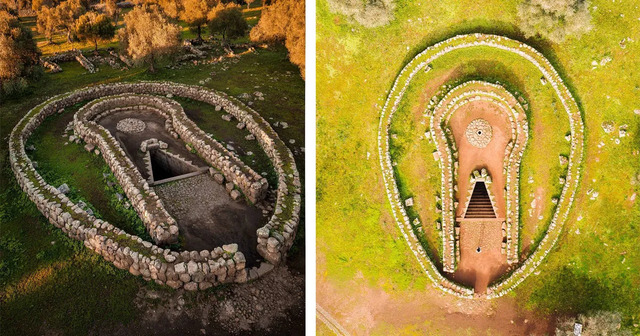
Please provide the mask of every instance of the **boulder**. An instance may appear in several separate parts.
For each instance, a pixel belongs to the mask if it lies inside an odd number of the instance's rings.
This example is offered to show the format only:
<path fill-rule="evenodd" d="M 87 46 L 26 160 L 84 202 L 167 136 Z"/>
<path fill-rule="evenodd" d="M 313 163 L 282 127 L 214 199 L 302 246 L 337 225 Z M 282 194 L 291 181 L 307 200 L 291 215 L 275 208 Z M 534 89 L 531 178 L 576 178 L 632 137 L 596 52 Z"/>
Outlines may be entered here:
<path fill-rule="evenodd" d="M 57 189 L 60 193 L 66 194 L 71 190 L 65 182 L 64 184 L 60 185 Z"/>
<path fill-rule="evenodd" d="M 236 190 L 232 190 L 230 194 L 230 195 L 233 200 L 237 200 L 241 197 L 241 193 L 240 192 Z"/>
<path fill-rule="evenodd" d="M 222 248 L 225 252 L 230 253 L 236 253 L 238 250 L 238 245 L 234 243 L 234 244 L 223 245 Z"/>
<path fill-rule="evenodd" d="M 176 264 L 174 267 L 176 273 L 185 273 L 186 271 L 186 267 L 184 262 L 183 262 Z"/>

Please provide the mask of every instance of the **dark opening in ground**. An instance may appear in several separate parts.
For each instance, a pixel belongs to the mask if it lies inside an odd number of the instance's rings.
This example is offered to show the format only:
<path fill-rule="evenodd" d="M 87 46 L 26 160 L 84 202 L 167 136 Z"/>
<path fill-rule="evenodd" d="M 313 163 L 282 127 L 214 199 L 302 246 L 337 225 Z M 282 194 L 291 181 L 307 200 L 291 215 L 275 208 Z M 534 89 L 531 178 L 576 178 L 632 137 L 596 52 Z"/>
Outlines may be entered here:
<path fill-rule="evenodd" d="M 160 150 L 150 150 L 150 156 L 154 182 L 174 177 L 198 171 L 196 167 L 176 157 L 171 156 Z"/>

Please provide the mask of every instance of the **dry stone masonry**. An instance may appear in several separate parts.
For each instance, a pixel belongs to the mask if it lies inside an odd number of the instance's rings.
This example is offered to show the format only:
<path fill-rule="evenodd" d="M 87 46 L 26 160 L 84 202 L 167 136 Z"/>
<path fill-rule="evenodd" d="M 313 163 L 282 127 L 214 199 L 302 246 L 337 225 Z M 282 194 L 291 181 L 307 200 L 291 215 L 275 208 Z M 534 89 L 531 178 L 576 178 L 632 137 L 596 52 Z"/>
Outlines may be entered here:
<path fill-rule="evenodd" d="M 117 124 L 117 130 L 125 133 L 130 134 L 140 133 L 144 131 L 146 126 L 144 122 L 136 118 L 127 118 L 120 120 Z"/>
<path fill-rule="evenodd" d="M 516 262 L 514 270 L 488 288 L 486 298 L 495 298 L 505 295 L 528 277 L 544 259 L 557 242 L 575 196 L 580 174 L 584 151 L 584 128 L 581 113 L 572 95 L 557 72 L 546 58 L 535 49 L 521 42 L 501 36 L 477 33 L 457 36 L 435 44 L 417 55 L 400 71 L 387 97 L 381 112 L 378 134 L 379 157 L 387 196 L 391 204 L 393 216 L 403 236 L 424 271 L 437 288 L 462 298 L 475 298 L 474 290 L 447 279 L 426 252 L 415 234 L 409 217 L 404 207 L 404 202 L 400 196 L 394 174 L 394 166 L 390 155 L 389 130 L 393 116 L 401 102 L 407 89 L 414 78 L 429 73 L 435 60 L 448 53 L 479 48 L 494 48 L 518 56 L 538 69 L 546 85 L 550 85 L 569 119 L 571 148 L 567 161 L 565 183 L 551 220 L 547 227 L 547 232 L 533 253 L 524 261 L 517 261 L 517 240 L 512 239 L 517 236 L 517 194 L 519 164 L 524 146 L 522 140 L 510 143 L 507 149 L 511 154 L 506 156 L 506 169 L 507 185 L 514 184 L 514 190 L 507 190 L 507 194 L 516 196 L 507 198 L 507 220 L 512 219 L 507 225 L 507 234 L 511 239 L 511 247 L 507 250 L 508 260 Z M 444 186 L 454 186 L 456 150 L 454 144 L 434 153 L 434 158 L 441 161 L 443 191 L 441 195 L 443 213 L 447 211 L 452 213 L 456 202 L 453 190 Z M 443 215 L 443 270 L 449 272 L 455 269 L 455 247 L 454 226 L 449 216 Z M 522 137 L 526 142 L 528 128 L 526 124 L 512 120 L 512 131 L 522 128 Z M 446 140 L 447 135 L 444 130 L 439 134 L 432 123 L 429 135 L 435 140 Z M 520 113 L 516 108 L 508 108 L 516 116 L 515 112 Z M 462 99 L 482 99 L 482 97 L 467 97 Z"/>
<path fill-rule="evenodd" d="M 256 139 L 272 161 L 278 176 L 277 194 L 274 214 L 266 225 L 258 230 L 258 251 L 270 264 L 277 264 L 286 258 L 286 252 L 293 243 L 299 220 L 301 187 L 298 173 L 292 154 L 267 122 L 254 111 L 233 98 L 201 87 L 165 82 L 140 82 L 101 85 L 55 96 L 30 110 L 13 129 L 9 142 L 11 167 L 19 184 L 45 217 L 69 236 L 82 241 L 86 247 L 93 250 L 118 267 L 147 280 L 186 290 L 203 290 L 220 284 L 233 282 L 242 283 L 262 275 L 274 266 L 263 263 L 260 268 L 246 269 L 246 259 L 234 243 L 209 250 L 176 252 L 160 246 L 164 243 L 170 243 L 178 231 L 177 223 L 166 212 L 153 190 L 130 169 L 130 161 L 108 132 L 94 121 L 104 113 L 112 113 L 119 108 L 133 108 L 134 104 L 147 105 L 166 117 L 178 137 L 193 144 L 195 150 L 217 170 L 216 164 L 225 169 L 224 178 L 239 186 L 250 200 L 259 200 L 267 189 L 266 182 L 237 164 L 236 158 L 221 150 L 192 122 L 188 119 L 177 103 L 158 97 L 167 95 L 185 97 L 221 107 L 232 116 L 245 124 L 247 129 Z M 74 130 L 89 144 L 97 146 L 125 191 L 148 228 L 155 244 L 144 240 L 95 217 L 70 200 L 62 191 L 47 183 L 35 169 L 25 150 L 25 143 L 36 128 L 50 115 L 83 101 L 92 101 L 74 115 Z"/>
<path fill-rule="evenodd" d="M 457 152 L 454 141 L 449 137 L 450 131 L 441 127 L 442 122 L 448 122 L 455 111 L 464 105 L 476 101 L 487 101 L 501 107 L 501 111 L 506 114 L 511 126 L 511 138 L 505 150 L 504 156 L 505 160 L 504 164 L 506 177 L 507 213 L 506 229 L 507 233 L 506 241 L 507 261 L 511 264 L 518 262 L 518 252 L 517 245 L 519 233 L 517 229 L 519 189 L 518 177 L 521 159 L 528 139 L 528 125 L 525 111 L 514 96 L 503 87 L 496 84 L 480 81 L 469 81 L 451 89 L 435 106 L 430 114 L 431 135 L 437 146 L 440 159 L 439 163 L 442 170 L 442 194 L 450 197 L 443 200 L 443 266 L 444 272 L 454 272 L 459 253 L 459 249 L 454 236 L 455 226 L 455 205 L 457 201 L 455 197 L 458 176 L 457 167 Z M 477 119 L 470 123 L 476 122 L 476 126 L 470 126 L 475 130 L 480 128 L 478 124 L 487 124 L 480 127 L 485 130 L 491 127 L 486 121 L 477 123 Z"/>
<path fill-rule="evenodd" d="M 484 148 L 488 145 L 492 138 L 492 129 L 490 124 L 486 120 L 482 119 L 474 119 L 467 127 L 465 133 L 467 140 L 475 147 L 480 148 Z"/>

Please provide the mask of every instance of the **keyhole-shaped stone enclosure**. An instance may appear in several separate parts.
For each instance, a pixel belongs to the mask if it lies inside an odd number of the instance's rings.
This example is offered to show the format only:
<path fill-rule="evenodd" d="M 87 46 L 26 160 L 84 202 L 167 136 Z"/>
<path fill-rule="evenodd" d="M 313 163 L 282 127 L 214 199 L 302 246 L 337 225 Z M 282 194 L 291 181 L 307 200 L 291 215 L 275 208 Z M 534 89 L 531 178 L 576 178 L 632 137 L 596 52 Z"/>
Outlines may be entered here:
<path fill-rule="evenodd" d="M 85 246 L 97 252 L 120 268 L 158 283 L 189 290 L 206 289 L 222 283 L 247 281 L 263 274 L 284 259 L 295 238 L 301 203 L 299 175 L 291 152 L 267 122 L 256 112 L 233 98 L 206 88 L 166 82 L 141 82 L 100 85 L 56 96 L 30 110 L 13 129 L 9 142 L 11 167 L 21 187 L 49 221 L 73 238 L 83 241 Z M 146 241 L 92 215 L 73 202 L 62 192 L 42 178 L 25 152 L 25 143 L 36 128 L 48 117 L 78 103 L 89 101 L 72 116 L 74 133 L 102 156 L 146 227 L 153 241 Z M 257 252 L 266 262 L 255 268 L 248 268 L 245 256 L 234 243 L 205 249 L 175 251 L 166 247 L 176 242 L 181 230 L 180 224 L 168 211 L 153 187 L 164 182 L 194 176 L 199 174 L 210 174 L 230 195 L 223 196 L 235 200 L 243 199 L 250 204 L 264 202 L 268 193 L 275 195 L 270 217 L 265 225 L 257 229 L 253 243 Z M 278 178 L 277 185 L 272 186 L 235 154 L 204 132 L 188 118 L 180 104 L 173 100 L 174 95 L 210 104 L 217 111 L 223 110 L 238 121 L 238 128 L 245 128 L 260 145 L 271 161 Z M 152 138 L 144 138 L 147 133 L 153 134 Z M 232 227 L 238 223 L 223 223 Z"/>
<path fill-rule="evenodd" d="M 579 108 L 558 73 L 544 56 L 526 44 L 500 36 L 481 34 L 468 34 L 454 37 L 427 48 L 412 59 L 398 75 L 382 109 L 378 138 L 380 161 L 387 194 L 396 223 L 425 273 L 439 289 L 463 298 L 497 298 L 510 291 L 532 274 L 556 243 L 570 210 L 578 183 L 583 155 L 584 128 Z M 483 66 L 496 67 L 504 71 L 485 80 Z"/>

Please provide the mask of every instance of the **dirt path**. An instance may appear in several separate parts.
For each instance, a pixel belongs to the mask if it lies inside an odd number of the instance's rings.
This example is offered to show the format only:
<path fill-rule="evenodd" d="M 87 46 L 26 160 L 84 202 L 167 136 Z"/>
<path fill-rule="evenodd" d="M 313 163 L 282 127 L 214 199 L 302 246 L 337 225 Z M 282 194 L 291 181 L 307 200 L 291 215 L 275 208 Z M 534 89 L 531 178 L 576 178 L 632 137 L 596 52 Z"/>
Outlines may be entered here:
<path fill-rule="evenodd" d="M 546 335 L 553 334 L 554 326 L 553 319 L 537 315 L 518 306 L 515 299 L 508 297 L 492 300 L 472 300 L 458 299 L 429 286 L 425 290 L 392 291 L 388 292 L 369 285 L 367 280 L 359 276 L 338 286 L 325 278 L 317 279 L 317 301 L 346 331 L 353 335 L 388 334 L 398 334 L 404 332 L 427 335 Z M 318 274 L 323 274 L 321 264 Z"/>
<path fill-rule="evenodd" d="M 458 195 L 459 205 L 456 210 L 456 217 L 463 216 L 470 186 L 469 177 L 474 170 L 486 168 L 493 181 L 489 188 L 491 192 L 495 197 L 496 214 L 498 218 L 505 218 L 506 214 L 505 178 L 503 171 L 505 150 L 509 141 L 512 137 L 509 120 L 502 108 L 494 103 L 486 101 L 474 101 L 466 104 L 453 113 L 449 123 L 459 152 L 459 161 Z M 503 237 L 501 227 L 501 221 L 483 222 L 477 221 L 461 222 L 460 243 L 460 261 L 453 276 L 456 281 L 474 287 L 477 293 L 484 293 L 490 283 L 504 273 L 508 267 L 506 256 L 501 251 Z M 491 126 L 493 134 L 490 143 L 484 148 L 477 148 L 468 141 L 465 135 L 467 125 L 477 118 L 485 119 Z"/>
<path fill-rule="evenodd" d="M 460 245 L 461 253 L 460 263 L 453 276 L 455 281 L 475 288 L 475 293 L 485 293 L 488 285 L 506 271 L 508 267 L 505 255 L 501 253 L 502 234 L 501 225 L 502 221 L 476 222 L 470 221 L 461 223 Z M 482 252 L 476 251 L 479 246 Z"/>
<path fill-rule="evenodd" d="M 141 287 L 134 301 L 140 313 L 140 318 L 128 324 L 109 328 L 102 327 L 92 331 L 91 335 L 127 336 L 136 335 L 276 335 L 304 335 L 304 274 L 290 262 L 288 266 L 277 267 L 272 272 L 253 282 L 244 284 L 235 284 L 203 292 L 189 292 L 164 288 L 158 289 L 151 289 L 146 286 Z M 304 258 L 304 254 L 300 254 L 296 258 Z M 299 260 L 292 263 L 298 264 Z"/>
<path fill-rule="evenodd" d="M 456 210 L 456 217 L 462 216 L 469 189 L 469 177 L 474 169 L 486 168 L 493 181 L 490 187 L 490 191 L 495 197 L 498 211 L 497 216 L 503 219 L 506 215 L 506 200 L 504 192 L 505 182 L 505 177 L 503 173 L 503 164 L 505 149 L 509 140 L 512 137 L 508 118 L 498 105 L 485 101 L 474 101 L 466 104 L 453 113 L 449 123 L 459 152 L 459 167 L 458 192 L 457 197 L 461 204 Z M 490 143 L 484 148 L 474 147 L 466 138 L 465 133 L 468 123 L 479 118 L 484 119 L 491 125 L 493 134 Z"/>

